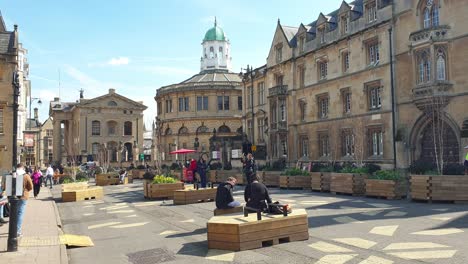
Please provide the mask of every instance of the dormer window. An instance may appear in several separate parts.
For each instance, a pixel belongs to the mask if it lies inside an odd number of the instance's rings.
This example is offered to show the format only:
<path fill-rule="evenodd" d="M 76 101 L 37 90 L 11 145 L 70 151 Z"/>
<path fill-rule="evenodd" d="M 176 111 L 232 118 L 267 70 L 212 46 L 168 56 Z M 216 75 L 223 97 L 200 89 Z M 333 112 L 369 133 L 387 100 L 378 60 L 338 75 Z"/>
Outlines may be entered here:
<path fill-rule="evenodd" d="M 325 33 L 325 27 L 322 27 L 318 29 L 318 31 L 320 38 L 320 43 L 323 44 L 326 42 Z"/>
<path fill-rule="evenodd" d="M 423 28 L 426 29 L 439 26 L 439 6 L 432 0 L 426 0 L 426 4 L 423 8 Z"/>
<path fill-rule="evenodd" d="M 377 10 L 376 1 L 369 1 L 368 4 L 365 5 L 366 14 L 368 23 L 373 22 L 377 20 Z"/>
<path fill-rule="evenodd" d="M 300 53 L 304 52 L 305 50 L 305 36 L 300 36 L 299 39 L 299 49 Z"/>
<path fill-rule="evenodd" d="M 282 44 L 278 45 L 277 45 L 275 49 L 276 61 L 278 63 L 282 61 Z"/>
<path fill-rule="evenodd" d="M 346 15 L 345 15 L 341 17 L 341 33 L 343 34 L 347 34 L 349 31 L 349 17 Z"/>

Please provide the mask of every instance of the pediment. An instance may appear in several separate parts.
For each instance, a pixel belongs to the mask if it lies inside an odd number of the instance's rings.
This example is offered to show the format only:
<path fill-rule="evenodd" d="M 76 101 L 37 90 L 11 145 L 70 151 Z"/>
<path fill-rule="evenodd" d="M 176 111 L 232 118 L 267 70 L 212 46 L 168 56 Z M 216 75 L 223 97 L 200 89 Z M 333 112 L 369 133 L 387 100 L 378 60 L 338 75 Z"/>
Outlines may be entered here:
<path fill-rule="evenodd" d="M 301 23 L 301 25 L 299 27 L 297 34 L 299 36 L 307 32 L 308 29 Z"/>
<path fill-rule="evenodd" d="M 328 22 L 328 20 L 323 13 L 320 13 L 318 18 L 317 21 L 317 27 L 327 22 Z"/>
<path fill-rule="evenodd" d="M 343 1 L 340 7 L 338 12 L 340 15 L 345 13 L 349 12 L 351 8 L 347 2 L 345 1 Z"/>
<path fill-rule="evenodd" d="M 108 94 L 102 96 L 87 100 L 81 100 L 79 104 L 80 107 L 91 108 L 97 107 L 102 108 L 116 108 L 133 109 L 144 110 L 148 107 L 140 103 L 123 96 L 116 93 Z"/>

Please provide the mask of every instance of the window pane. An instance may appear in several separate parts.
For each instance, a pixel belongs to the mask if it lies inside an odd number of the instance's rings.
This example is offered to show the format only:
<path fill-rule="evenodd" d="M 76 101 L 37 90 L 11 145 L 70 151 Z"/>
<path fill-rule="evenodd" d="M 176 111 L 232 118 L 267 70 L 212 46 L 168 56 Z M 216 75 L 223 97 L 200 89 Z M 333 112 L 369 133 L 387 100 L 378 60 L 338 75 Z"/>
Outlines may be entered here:
<path fill-rule="evenodd" d="M 229 96 L 224 96 L 224 110 L 229 110 Z"/>
<path fill-rule="evenodd" d="M 218 104 L 218 110 L 223 110 L 223 98 L 222 96 L 218 96 L 217 98 Z"/>

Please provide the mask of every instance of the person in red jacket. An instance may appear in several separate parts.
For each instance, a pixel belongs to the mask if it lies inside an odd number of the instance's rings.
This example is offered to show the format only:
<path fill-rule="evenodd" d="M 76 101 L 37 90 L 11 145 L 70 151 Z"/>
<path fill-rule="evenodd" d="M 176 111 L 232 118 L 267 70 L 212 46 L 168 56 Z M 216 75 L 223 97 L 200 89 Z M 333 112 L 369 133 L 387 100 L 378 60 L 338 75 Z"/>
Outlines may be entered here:
<path fill-rule="evenodd" d="M 197 170 L 197 163 L 195 159 L 191 159 L 190 166 L 189 165 L 189 170 L 192 171 L 193 179 L 195 179 L 195 173 Z"/>

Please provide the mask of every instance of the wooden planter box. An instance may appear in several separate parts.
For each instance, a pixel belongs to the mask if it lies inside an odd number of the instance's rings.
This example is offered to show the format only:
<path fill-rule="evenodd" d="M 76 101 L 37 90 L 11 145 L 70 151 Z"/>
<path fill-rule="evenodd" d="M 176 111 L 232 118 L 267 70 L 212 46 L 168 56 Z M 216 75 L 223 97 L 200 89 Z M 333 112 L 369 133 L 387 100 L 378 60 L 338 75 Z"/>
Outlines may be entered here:
<path fill-rule="evenodd" d="M 329 192 L 331 189 L 331 172 L 322 172 L 321 175 L 321 190 L 324 191 Z"/>
<path fill-rule="evenodd" d="M 103 197 L 103 188 L 98 186 L 88 187 L 89 186 L 82 187 L 84 186 L 77 187 L 79 186 L 69 186 L 71 187 L 67 187 L 62 190 L 62 201 L 65 202 L 70 202 L 86 200 L 95 199 L 102 199 Z"/>
<path fill-rule="evenodd" d="M 263 214 L 262 220 L 257 220 L 257 213 L 251 213 L 245 218 L 242 213 L 215 216 L 210 219 L 207 224 L 208 249 L 217 249 L 237 251 L 261 248 L 262 246 L 275 245 L 281 243 L 305 240 L 309 239 L 307 214 L 304 209 L 294 209 L 292 213 L 287 216 L 279 215 L 273 215 L 269 214 L 266 216 Z"/>
<path fill-rule="evenodd" d="M 331 172 L 331 178 L 330 191 L 336 193 L 350 194 L 357 195 L 365 195 L 365 179 L 367 178 L 367 174 L 340 173 Z"/>
<path fill-rule="evenodd" d="M 295 176 L 291 176 L 281 175 L 279 181 L 280 181 L 279 186 L 281 188 L 295 188 L 310 189 L 311 187 L 311 177 L 309 176 L 299 176 L 301 175 Z"/>
<path fill-rule="evenodd" d="M 317 191 L 322 191 L 321 184 L 322 186 L 322 173 L 320 172 L 311 172 L 311 174 L 310 178 L 311 182 L 310 185 L 312 190 Z"/>
<path fill-rule="evenodd" d="M 209 173 L 208 177 L 208 181 L 214 183 L 221 183 L 226 181 L 228 177 L 235 177 L 237 180 L 237 184 L 244 184 L 244 180 L 241 173 L 236 170 L 227 170 L 229 171 L 223 170 L 210 170 Z"/>
<path fill-rule="evenodd" d="M 400 199 L 406 196 L 407 191 L 406 186 L 402 181 L 385 180 L 371 179 L 365 179 L 365 183 L 366 193 L 367 196 L 371 196 L 384 197 L 388 199 Z"/>
<path fill-rule="evenodd" d="M 264 171 L 262 175 L 262 179 L 261 179 L 263 183 L 264 184 L 269 187 L 279 187 L 280 185 L 280 180 L 281 172 L 279 171 Z"/>
<path fill-rule="evenodd" d="M 187 204 L 191 204 L 201 202 L 215 201 L 217 188 L 207 188 L 205 189 L 200 189 L 196 190 L 192 189 L 178 190 L 174 191 L 174 204 L 179 205 Z"/>
<path fill-rule="evenodd" d="M 411 198 L 415 200 L 442 201 L 468 201 L 468 176 L 460 175 L 411 175 L 410 184 L 411 182 Z"/>
<path fill-rule="evenodd" d="M 162 198 L 173 199 L 174 195 L 174 191 L 179 190 L 183 190 L 184 188 L 184 183 L 180 182 L 180 183 L 155 184 L 152 184 L 151 181 L 145 180 L 143 184 L 144 188 L 144 197 L 147 198 L 160 199 Z"/>
<path fill-rule="evenodd" d="M 120 184 L 119 176 L 114 174 L 97 174 L 96 177 L 96 185 L 99 186 L 116 185 Z M 125 177 L 124 180 L 123 184 L 128 184 L 128 177 Z"/>
<path fill-rule="evenodd" d="M 134 169 L 132 171 L 132 175 L 133 179 L 143 179 L 143 175 L 145 174 L 146 170 Z"/>

